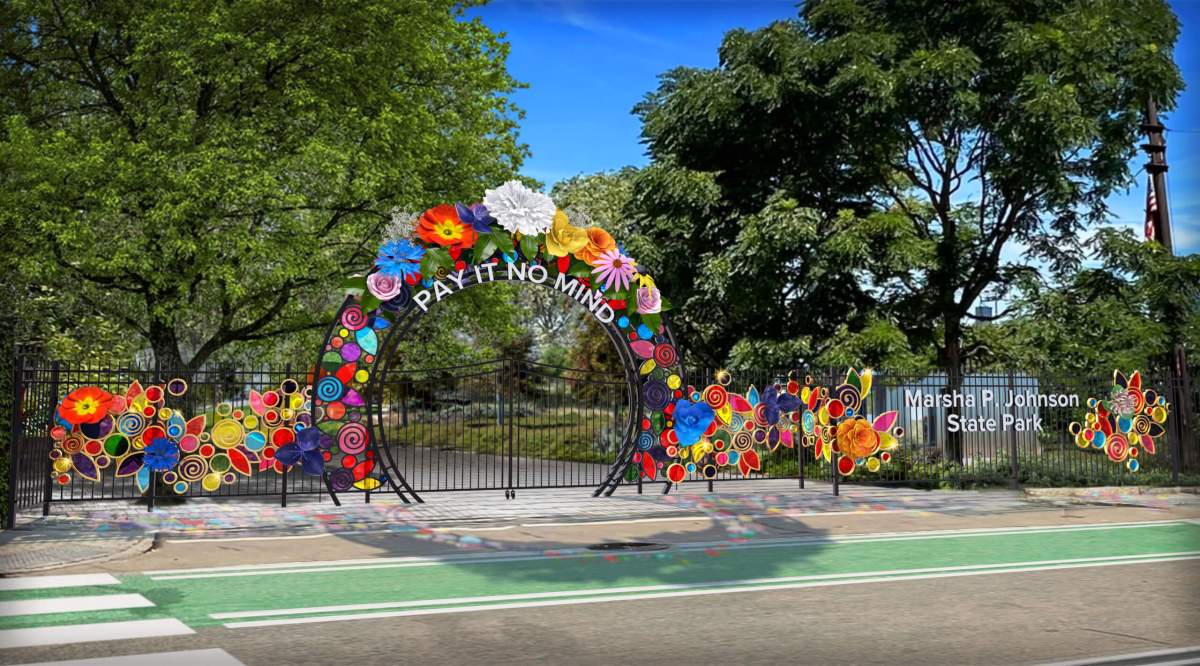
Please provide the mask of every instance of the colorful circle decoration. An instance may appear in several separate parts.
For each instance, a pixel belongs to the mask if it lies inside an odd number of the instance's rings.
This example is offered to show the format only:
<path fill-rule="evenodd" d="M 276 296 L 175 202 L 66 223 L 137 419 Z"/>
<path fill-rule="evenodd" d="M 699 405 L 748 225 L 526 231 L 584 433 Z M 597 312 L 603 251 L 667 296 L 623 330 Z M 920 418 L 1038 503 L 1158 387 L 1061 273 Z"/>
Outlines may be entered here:
<path fill-rule="evenodd" d="M 888 411 L 872 418 L 861 413 L 873 384 L 873 373 L 869 370 L 857 371 L 851 367 L 842 382 L 831 390 L 814 384 L 812 376 L 806 377 L 802 388 L 797 381 L 788 383 L 796 387 L 803 407 L 798 419 L 803 446 L 814 447 L 815 455 L 831 463 L 836 455 L 836 468 L 840 474 L 847 476 L 864 467 L 871 473 L 880 471 L 885 464 L 889 464 L 903 434 L 903 429 L 896 426 L 898 411 Z"/>
<path fill-rule="evenodd" d="M 1130 472 L 1137 472 L 1145 463 L 1138 458 L 1143 454 L 1156 455 L 1158 441 L 1166 432 L 1165 423 L 1169 414 L 1170 406 L 1164 397 L 1149 389 L 1143 390 L 1140 372 L 1136 370 L 1127 377 L 1117 369 L 1113 374 L 1113 384 L 1106 399 L 1090 398 L 1087 402 L 1089 410 L 1085 415 L 1084 421 L 1069 423 L 1068 430 L 1078 448 L 1102 450 L 1110 461 L 1125 465 Z"/>
<path fill-rule="evenodd" d="M 130 477 L 143 494 L 149 488 L 153 473 L 160 472 L 163 485 L 178 493 L 187 493 L 194 482 L 210 493 L 256 471 L 286 472 L 290 464 L 276 456 L 276 448 L 290 443 L 311 420 L 306 410 L 309 392 L 295 379 L 286 379 L 277 391 L 249 391 L 249 410 L 236 409 L 228 402 L 215 406 L 216 419 L 208 429 L 208 417 L 203 414 L 189 418 L 164 403 L 170 399 L 182 397 L 189 389 L 186 381 L 177 377 L 163 384 L 144 387 L 135 380 L 122 393 L 113 395 L 96 386 L 74 389 L 58 406 L 56 423 L 50 431 L 55 444 L 50 453 L 55 483 L 70 484 L 72 472 L 89 481 L 100 482 L 102 470 L 110 469 L 116 478 Z M 268 406 L 281 404 L 286 395 L 288 408 L 267 419 Z"/>

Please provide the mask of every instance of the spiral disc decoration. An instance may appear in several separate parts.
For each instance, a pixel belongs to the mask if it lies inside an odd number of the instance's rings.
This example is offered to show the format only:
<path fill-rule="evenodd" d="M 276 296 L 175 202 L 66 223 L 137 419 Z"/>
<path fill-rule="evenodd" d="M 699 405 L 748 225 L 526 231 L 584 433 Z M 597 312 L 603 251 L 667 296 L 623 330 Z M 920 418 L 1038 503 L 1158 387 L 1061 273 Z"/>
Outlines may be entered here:
<path fill-rule="evenodd" d="M 1166 399 L 1150 389 L 1143 390 L 1140 371 L 1134 371 L 1128 377 L 1119 370 L 1113 372 L 1113 384 L 1106 398 L 1089 398 L 1087 412 L 1083 421 L 1069 423 L 1068 430 L 1078 448 L 1102 451 L 1111 462 L 1124 465 L 1131 472 L 1137 472 L 1143 465 L 1144 455 L 1156 455 L 1158 447 L 1158 440 L 1166 434 L 1165 425 L 1171 408 Z"/>
<path fill-rule="evenodd" d="M 275 458 L 279 448 L 291 446 L 310 422 L 308 389 L 295 379 L 285 379 L 277 390 L 249 392 L 249 411 L 224 403 L 215 406 L 212 424 L 204 413 L 190 418 L 164 404 L 168 398 L 181 398 L 188 390 L 188 382 L 178 377 L 160 385 L 143 386 L 135 380 L 122 393 L 112 394 L 97 386 L 86 386 L 73 390 L 57 405 L 55 423 L 50 432 L 54 445 L 50 453 L 53 480 L 62 486 L 70 483 L 73 474 L 97 483 L 106 469 L 116 477 L 131 477 L 143 494 L 149 488 L 153 472 L 159 472 L 164 485 L 179 494 L 187 493 L 194 483 L 209 493 L 257 471 L 285 472 L 291 465 Z"/>

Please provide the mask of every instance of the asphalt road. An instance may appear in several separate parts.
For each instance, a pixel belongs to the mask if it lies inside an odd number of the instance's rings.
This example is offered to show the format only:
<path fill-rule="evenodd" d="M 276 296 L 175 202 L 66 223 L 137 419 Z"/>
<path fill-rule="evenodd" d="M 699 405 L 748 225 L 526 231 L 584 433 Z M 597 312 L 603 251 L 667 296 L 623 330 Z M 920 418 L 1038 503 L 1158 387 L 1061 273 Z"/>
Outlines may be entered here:
<path fill-rule="evenodd" d="M 1195 508 L 1031 507 L 984 515 L 955 512 L 784 516 L 690 516 L 572 523 L 508 524 L 446 530 L 447 540 L 392 534 L 331 534 L 284 538 L 220 539 L 170 542 L 139 559 L 55 572 L 64 577 L 0 578 L 0 663 L 33 663 L 132 655 L 160 664 L 448 664 L 605 663 L 635 659 L 654 663 L 817 664 L 1037 664 L 1149 652 L 1129 664 L 1200 664 L 1200 654 L 1162 652 L 1200 646 L 1200 512 Z M 619 554 L 580 548 L 584 543 L 626 540 L 655 541 L 667 549 Z M 740 532 L 730 527 L 743 522 L 757 528 Z M 467 547 L 486 538 L 491 548 Z"/>

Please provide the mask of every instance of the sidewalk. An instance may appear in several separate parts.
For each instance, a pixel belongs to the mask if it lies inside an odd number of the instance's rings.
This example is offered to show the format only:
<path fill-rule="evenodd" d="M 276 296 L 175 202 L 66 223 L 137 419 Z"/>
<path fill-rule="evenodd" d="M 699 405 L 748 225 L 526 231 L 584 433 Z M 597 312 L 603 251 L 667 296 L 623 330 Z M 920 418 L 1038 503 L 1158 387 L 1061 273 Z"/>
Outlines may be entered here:
<path fill-rule="evenodd" d="M 520 523 L 526 526 L 680 517 L 706 518 L 736 531 L 738 523 L 756 517 L 862 514 L 902 511 L 919 515 L 987 516 L 1078 503 L 1082 497 L 1057 494 L 1033 497 L 1009 490 L 967 491 L 931 491 L 844 485 L 840 496 L 833 496 L 827 484 L 811 483 L 802 491 L 791 481 L 758 481 L 752 484 L 718 483 L 711 494 L 705 484 L 686 484 L 682 492 L 637 494 L 629 487 L 608 498 L 592 498 L 589 488 L 520 490 L 517 499 L 505 501 L 501 491 L 427 493 L 424 504 L 404 504 L 392 495 L 373 495 L 369 505 L 359 496 L 347 496 L 341 507 L 295 497 L 285 509 L 273 498 L 195 498 L 177 506 L 157 508 L 152 512 L 130 502 L 103 502 L 54 506 L 50 517 L 21 514 L 16 530 L 0 533 L 0 576 L 127 557 L 149 550 L 157 539 L 182 540 L 215 538 L 296 536 L 330 533 L 344 534 L 389 532 L 433 540 L 462 538 L 445 533 L 448 529 L 483 528 Z M 1200 506 L 1200 495 L 1151 493 L 1124 496 L 1110 488 L 1083 498 L 1088 503 L 1165 508 L 1182 504 Z M 491 547 L 482 538 L 477 547 Z"/>

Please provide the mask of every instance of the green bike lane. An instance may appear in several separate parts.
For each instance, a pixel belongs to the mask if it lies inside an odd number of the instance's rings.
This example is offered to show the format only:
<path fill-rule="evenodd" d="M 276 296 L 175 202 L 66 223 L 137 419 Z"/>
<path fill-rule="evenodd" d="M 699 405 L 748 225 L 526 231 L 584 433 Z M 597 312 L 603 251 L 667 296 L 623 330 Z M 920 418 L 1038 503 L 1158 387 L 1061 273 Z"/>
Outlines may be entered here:
<path fill-rule="evenodd" d="M 0 608 L 8 602 L 110 595 L 140 595 L 151 604 L 132 608 L 15 614 L 0 617 L 0 630 L 63 626 L 97 623 L 175 618 L 193 628 L 216 626 L 247 628 L 277 624 L 491 610 L 680 596 L 747 593 L 764 590 L 847 584 L 873 584 L 930 578 L 1104 566 L 1134 566 L 1157 562 L 1200 558 L 1200 524 L 1188 520 L 1134 525 L 1103 525 L 962 532 L 831 537 L 721 545 L 679 544 L 667 550 L 617 555 L 579 551 L 486 553 L 461 557 L 401 558 L 146 573 L 118 577 L 118 584 L 0 592 Z"/>

